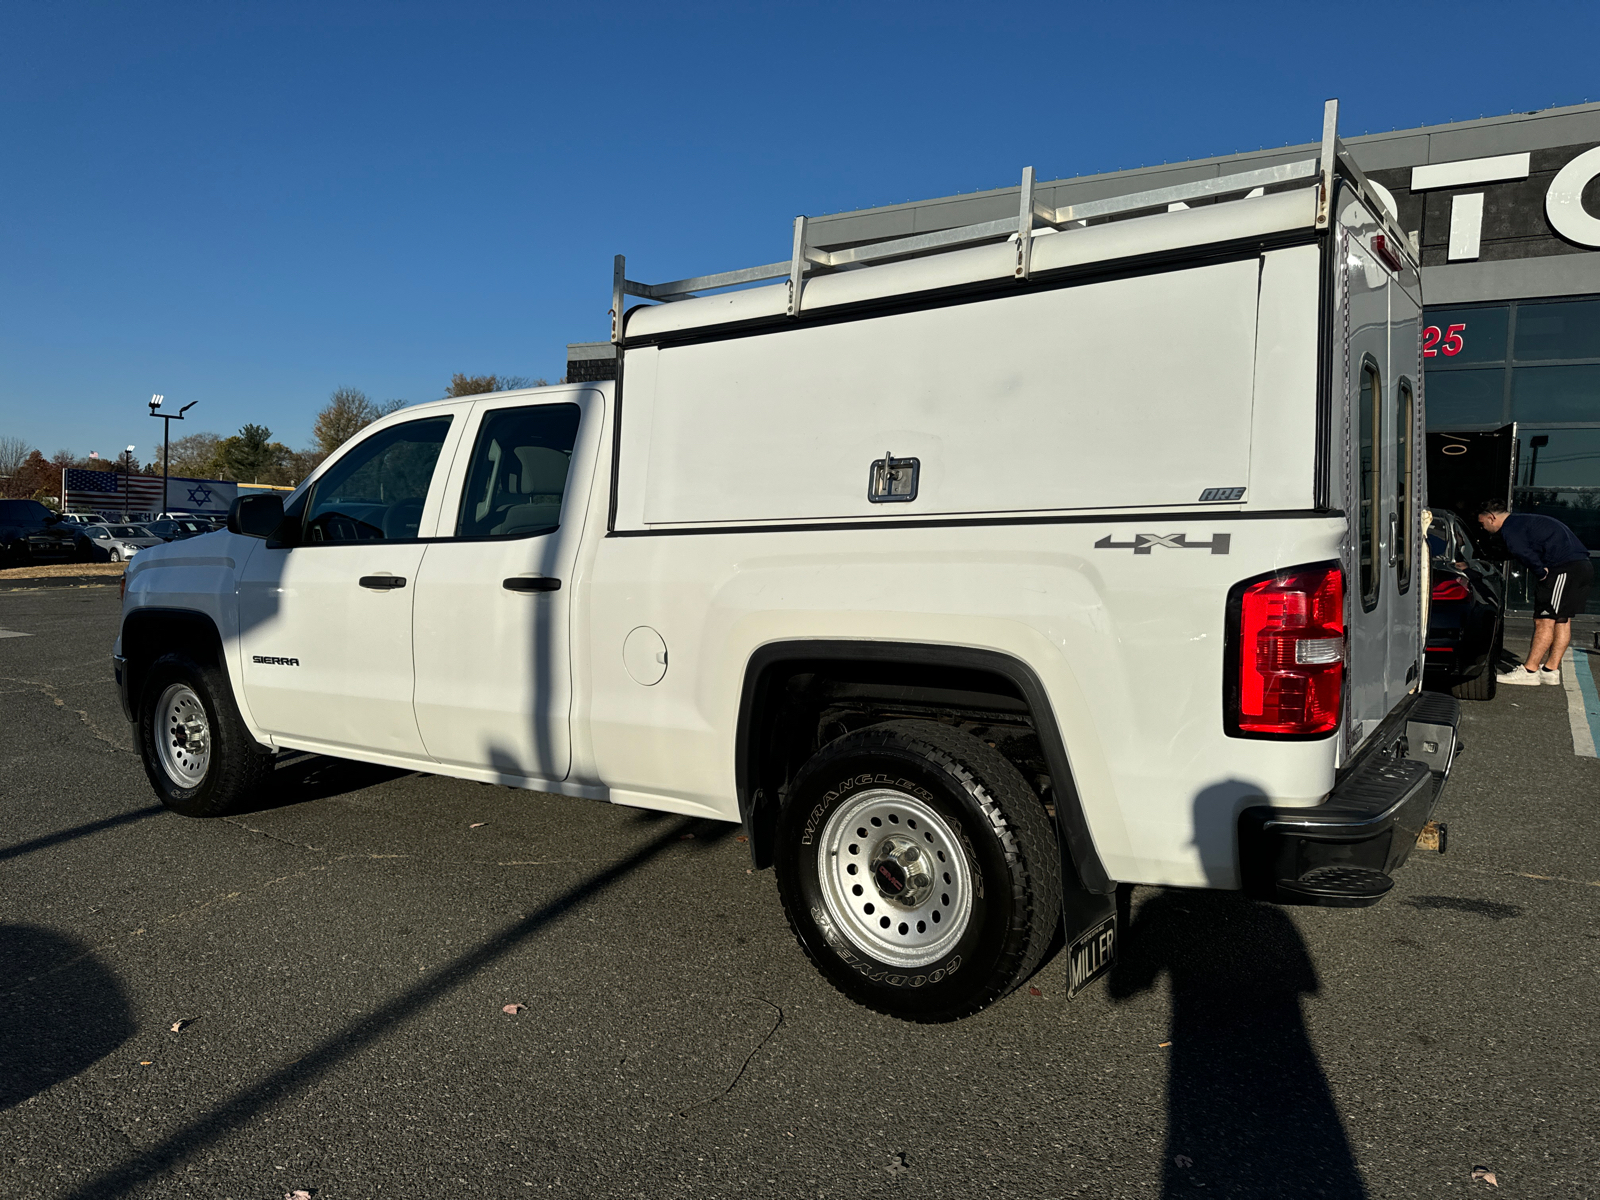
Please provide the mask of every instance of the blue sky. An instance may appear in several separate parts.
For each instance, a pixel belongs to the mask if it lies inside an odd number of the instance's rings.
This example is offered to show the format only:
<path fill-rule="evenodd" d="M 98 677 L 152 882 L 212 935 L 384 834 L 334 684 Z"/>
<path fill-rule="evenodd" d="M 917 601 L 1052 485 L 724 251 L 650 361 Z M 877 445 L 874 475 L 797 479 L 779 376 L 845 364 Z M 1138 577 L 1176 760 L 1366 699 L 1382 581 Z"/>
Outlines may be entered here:
<path fill-rule="evenodd" d="M 313 416 L 336 385 L 415 402 L 440 396 L 453 371 L 560 376 L 566 341 L 604 338 L 612 254 L 627 253 L 634 278 L 668 278 L 786 258 L 792 217 L 1010 185 L 1028 162 L 1046 179 L 1315 139 L 1324 98 L 1341 96 L 1343 132 L 1353 134 L 1600 99 L 1600 5 L 1109 5 L 1103 6 L 602 4 L 91 4 L 11 0 L 0 15 L 0 430 L 51 451 L 112 453 L 133 441 L 147 457 L 160 429 L 143 414 L 151 392 L 200 403 L 180 431 L 230 432 L 253 420 L 296 448 L 308 444 Z"/>

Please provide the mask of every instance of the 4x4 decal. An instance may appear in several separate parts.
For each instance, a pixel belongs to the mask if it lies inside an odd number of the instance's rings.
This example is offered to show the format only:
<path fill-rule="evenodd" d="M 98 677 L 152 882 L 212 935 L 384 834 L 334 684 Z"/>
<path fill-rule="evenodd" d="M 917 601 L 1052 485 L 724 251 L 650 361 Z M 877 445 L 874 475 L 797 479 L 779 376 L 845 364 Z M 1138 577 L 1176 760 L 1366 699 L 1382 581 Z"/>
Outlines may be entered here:
<path fill-rule="evenodd" d="M 1096 549 L 1131 549 L 1135 555 L 1149 555 L 1154 547 L 1159 546 L 1175 549 L 1209 549 L 1212 554 L 1229 554 L 1231 535 L 1224 533 L 1213 533 L 1210 541 L 1190 541 L 1187 534 L 1161 535 L 1142 533 L 1136 535 L 1132 541 L 1119 542 L 1114 540 L 1114 535 L 1108 534 L 1094 543 Z"/>

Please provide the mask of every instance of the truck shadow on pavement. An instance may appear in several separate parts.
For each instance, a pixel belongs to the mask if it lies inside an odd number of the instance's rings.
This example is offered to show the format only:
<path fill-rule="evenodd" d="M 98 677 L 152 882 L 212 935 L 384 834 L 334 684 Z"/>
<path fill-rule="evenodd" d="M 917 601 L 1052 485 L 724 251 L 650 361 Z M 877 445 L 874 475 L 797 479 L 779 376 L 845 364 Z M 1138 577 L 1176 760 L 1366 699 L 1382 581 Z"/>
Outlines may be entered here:
<path fill-rule="evenodd" d="M 289 752 L 279 759 L 270 782 L 253 802 L 233 811 L 229 815 L 246 815 L 339 796 L 367 789 L 415 773 L 410 770 L 299 752 Z"/>
<path fill-rule="evenodd" d="M 128 1040 L 135 1031 L 130 1006 L 120 983 L 87 945 L 71 937 L 34 925 L 0 924 L 0 976 L 11 988 L 0 995 L 0 1111 L 8 1109 L 88 1068 Z"/>
<path fill-rule="evenodd" d="M 1203 1194 L 1248 1197 L 1316 1196 L 1336 1200 L 1357 1200 L 1367 1195 L 1327 1080 L 1308 1037 L 1299 997 L 1319 991 L 1311 957 L 1295 925 L 1282 910 L 1229 892 L 1166 890 L 1145 901 L 1126 932 L 1110 982 L 1111 997 L 1122 1001 L 1154 987 L 1162 972 L 1170 977 L 1172 1005 L 1163 1196 Z"/>
<path fill-rule="evenodd" d="M 299 1091 L 326 1077 L 348 1060 L 370 1049 L 396 1026 L 422 1013 L 491 965 L 524 946 L 578 906 L 598 898 L 613 886 L 674 847 L 694 854 L 716 845 L 737 826 L 677 817 L 627 855 L 562 892 L 525 917 L 507 925 L 472 948 L 429 971 L 413 985 L 380 1005 L 377 1009 L 350 1022 L 308 1052 L 213 1105 L 158 1142 L 138 1150 L 71 1193 L 72 1200 L 121 1197 L 166 1174 Z"/>

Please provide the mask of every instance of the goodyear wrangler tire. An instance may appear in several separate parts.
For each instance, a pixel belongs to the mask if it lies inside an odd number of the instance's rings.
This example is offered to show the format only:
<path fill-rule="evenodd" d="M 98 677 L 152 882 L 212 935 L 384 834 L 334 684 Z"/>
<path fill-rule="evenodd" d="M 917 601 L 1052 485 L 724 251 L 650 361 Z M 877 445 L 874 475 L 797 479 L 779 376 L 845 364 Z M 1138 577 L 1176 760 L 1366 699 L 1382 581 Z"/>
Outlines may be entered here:
<path fill-rule="evenodd" d="M 151 782 L 165 807 L 190 817 L 221 817 L 246 805 L 257 796 L 273 771 L 274 751 L 253 740 L 239 715 L 225 672 L 177 652 L 159 657 L 146 672 L 136 711 L 136 736 L 141 759 Z"/>
<path fill-rule="evenodd" d="M 790 925 L 806 954 L 836 988 L 855 1001 L 889 1015 L 921 1022 L 948 1021 L 975 1013 L 1012 990 L 1037 968 L 1060 922 L 1061 884 L 1057 845 L 1047 813 L 1016 768 L 997 751 L 968 734 L 931 722 L 901 720 L 860 730 L 822 748 L 804 765 L 786 797 L 777 830 L 775 865 L 780 895 Z"/>

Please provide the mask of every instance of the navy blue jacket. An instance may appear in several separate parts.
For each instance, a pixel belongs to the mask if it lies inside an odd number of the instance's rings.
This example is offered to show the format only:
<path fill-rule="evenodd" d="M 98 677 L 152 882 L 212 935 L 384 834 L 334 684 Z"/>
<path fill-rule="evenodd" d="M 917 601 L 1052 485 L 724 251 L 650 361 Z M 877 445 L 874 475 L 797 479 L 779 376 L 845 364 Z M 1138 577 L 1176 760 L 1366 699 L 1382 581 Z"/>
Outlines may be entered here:
<path fill-rule="evenodd" d="M 1589 558 L 1589 551 L 1565 524 L 1551 517 L 1535 514 L 1512 513 L 1508 516 L 1499 532 L 1511 553 L 1531 567 L 1543 571 L 1568 563 Z"/>

